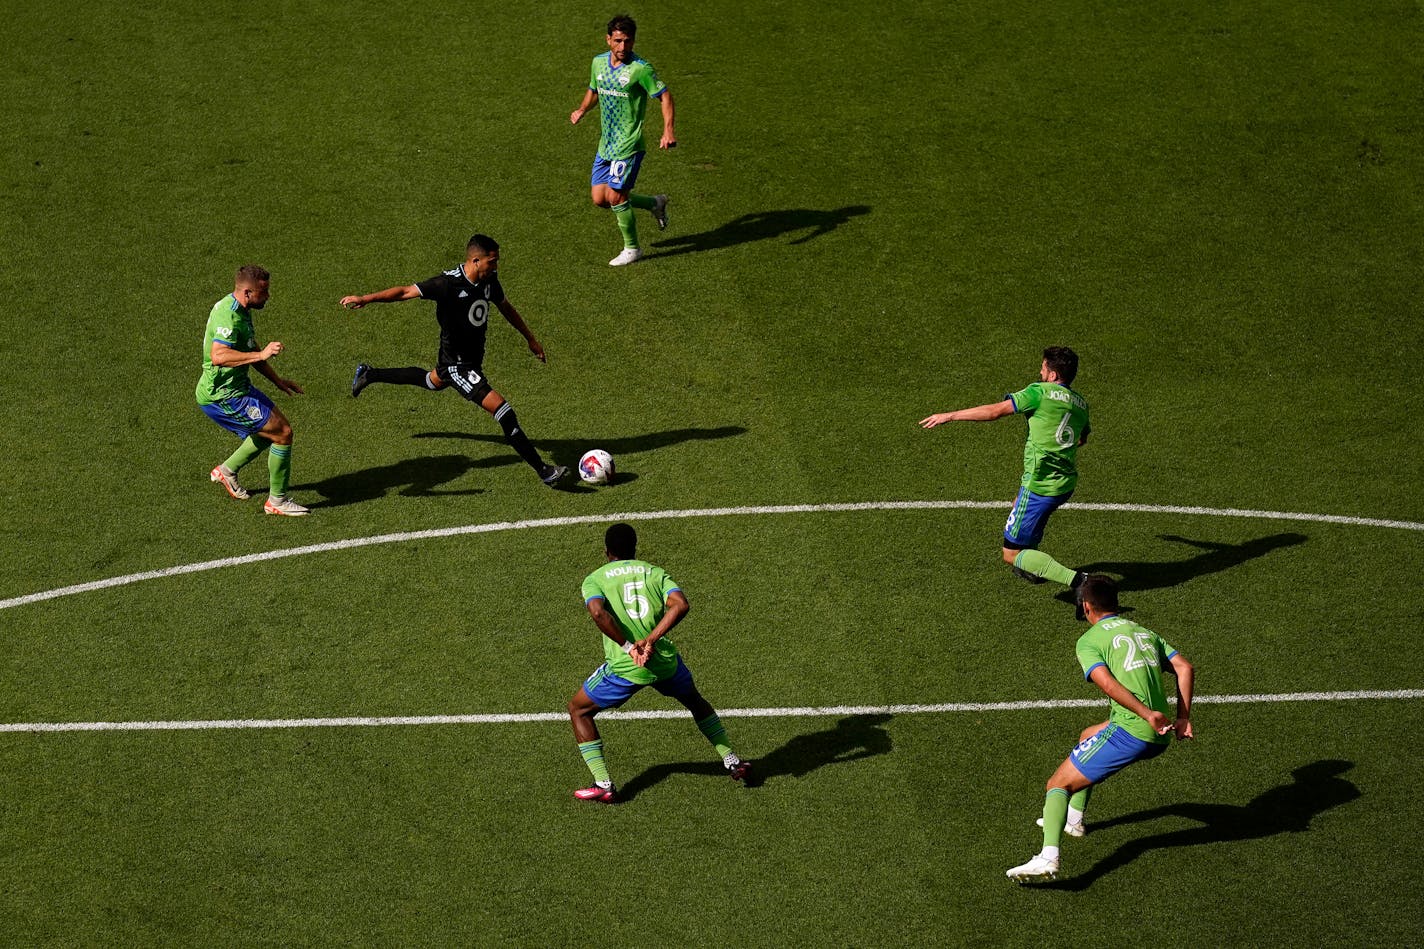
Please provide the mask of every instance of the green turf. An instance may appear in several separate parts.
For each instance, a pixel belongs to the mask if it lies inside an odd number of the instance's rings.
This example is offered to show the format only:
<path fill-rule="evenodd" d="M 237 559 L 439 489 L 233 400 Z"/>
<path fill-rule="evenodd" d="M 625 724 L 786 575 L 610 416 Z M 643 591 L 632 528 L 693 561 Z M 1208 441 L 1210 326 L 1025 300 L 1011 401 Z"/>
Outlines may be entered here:
<path fill-rule="evenodd" d="M 666 4 L 639 10 L 639 45 L 677 95 L 679 148 L 649 156 L 638 189 L 673 195 L 671 229 L 640 219 L 650 258 L 614 271 L 617 229 L 587 198 L 594 118 L 568 126 L 610 10 L 590 5 L 184 4 L 11 4 L 0 90 L 0 399 L 8 435 L 0 459 L 0 599 L 199 561 L 387 533 L 526 519 L 729 506 L 899 500 L 1009 501 L 1018 475 L 1021 422 L 917 429 L 927 413 L 994 400 L 1034 379 L 1041 346 L 1074 345 L 1094 422 L 1078 500 L 1325 513 L 1421 522 L 1424 424 L 1409 399 L 1424 341 L 1421 11 L 1416 3 L 1099 4 Z M 564 724 L 0 736 L 0 931 L 14 944 L 432 943 L 844 945 L 1110 943 L 1417 945 L 1418 828 L 1421 702 L 1412 701 L 1201 706 L 1199 741 L 1114 779 L 1093 802 L 1090 837 L 1065 844 L 1065 886 L 1031 893 L 1002 878 L 1033 851 L 1042 783 L 1094 710 L 727 720 L 738 747 L 764 764 L 765 785 L 744 793 L 716 775 L 704 740 L 685 722 L 609 722 L 609 762 L 633 799 L 617 809 L 576 806 L 567 793 L 587 777 Z M 577 587 L 599 557 L 597 525 L 424 539 L 195 573 L 1 610 L 0 723 L 558 712 L 600 654 Z M 715 704 L 746 708 L 1091 697 L 1073 666 L 1071 610 L 1048 589 L 1024 586 L 997 562 L 1000 509 L 799 514 L 644 521 L 644 552 L 685 584 L 695 612 L 675 638 Z M 1134 613 L 1197 661 L 1206 694 L 1421 688 L 1409 658 L 1424 613 L 1419 530 L 1067 509 L 1055 516 L 1045 547 L 1065 562 L 1122 575 Z M 624 476 L 614 488 L 548 492 L 513 455 L 493 422 L 454 395 L 380 386 L 350 400 L 354 364 L 429 365 L 436 327 L 426 303 L 341 311 L 339 297 L 421 279 L 453 265 L 476 229 L 502 242 L 502 283 L 550 353 L 544 366 L 496 319 L 485 366 L 541 450 L 565 464 L 591 446 L 611 450 Z M 203 318 L 246 260 L 273 270 L 273 298 L 256 323 L 307 396 L 278 398 L 295 426 L 294 492 L 314 516 L 282 521 L 226 498 L 205 476 L 234 444 L 193 407 Z M 265 461 L 242 477 L 263 488 Z"/>

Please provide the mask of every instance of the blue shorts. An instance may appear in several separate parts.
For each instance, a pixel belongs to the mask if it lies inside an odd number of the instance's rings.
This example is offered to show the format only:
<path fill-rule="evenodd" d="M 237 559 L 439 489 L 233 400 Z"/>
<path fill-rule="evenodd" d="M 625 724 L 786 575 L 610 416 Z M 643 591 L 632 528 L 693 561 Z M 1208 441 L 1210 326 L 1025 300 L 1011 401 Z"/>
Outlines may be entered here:
<path fill-rule="evenodd" d="M 1014 549 L 1034 549 L 1040 544 L 1049 516 L 1071 498 L 1073 492 L 1057 496 L 1041 496 L 1021 487 L 1004 528 L 1005 546 Z"/>
<path fill-rule="evenodd" d="M 218 424 L 241 438 L 256 434 L 265 426 L 274 408 L 272 401 L 260 390 L 252 388 L 244 395 L 198 406 L 210 418 Z"/>
<path fill-rule="evenodd" d="M 605 184 L 617 191 L 627 191 L 633 189 L 645 152 L 637 152 L 628 158 L 609 161 L 596 154 L 593 161 L 590 186 Z"/>
<path fill-rule="evenodd" d="M 1068 756 L 1076 768 L 1093 783 L 1098 783 L 1137 761 L 1150 759 L 1159 755 L 1167 748 L 1169 744 L 1143 741 L 1129 733 L 1119 725 L 1110 723 L 1094 735 L 1083 741 Z"/>
<path fill-rule="evenodd" d="M 635 683 L 608 671 L 608 665 L 605 661 L 583 684 L 583 689 L 600 709 L 617 708 L 643 688 L 645 684 Z M 660 693 L 671 698 L 678 699 L 689 697 L 696 691 L 692 675 L 679 655 L 676 670 L 671 676 L 650 684 Z"/>

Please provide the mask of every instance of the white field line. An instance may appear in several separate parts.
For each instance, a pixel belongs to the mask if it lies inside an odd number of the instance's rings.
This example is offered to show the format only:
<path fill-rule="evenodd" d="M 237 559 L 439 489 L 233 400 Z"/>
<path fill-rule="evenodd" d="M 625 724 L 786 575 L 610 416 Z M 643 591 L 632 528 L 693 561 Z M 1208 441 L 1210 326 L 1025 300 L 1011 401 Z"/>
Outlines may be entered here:
<path fill-rule="evenodd" d="M 12 723 L 0 723 L 0 732 L 150 731 L 449 725 L 567 722 L 567 714 L 559 712 L 451 715 L 168 721 Z M 863 715 L 893 715 L 974 712 L 991 712 L 1092 707 L 1103 708 L 1104 698 L 864 706 L 847 706 L 720 709 L 720 717 L 839 717 Z M 1197 696 L 1193 704 L 1241 704 L 1375 700 L 1407 700 L 1424 698 L 1424 689 L 1402 689 L 1323 692 Z M 645 720 L 686 718 L 686 710 L 609 711 L 602 714 L 601 719 Z"/>
<path fill-rule="evenodd" d="M 972 509 L 1007 509 L 1007 502 L 953 501 L 895 501 L 731 507 L 619 513 L 509 521 L 379 535 L 328 542 L 169 567 L 78 584 L 0 600 L 0 610 L 147 581 L 305 555 L 348 550 L 362 547 L 474 534 L 627 521 L 732 516 L 873 511 Z M 1230 517 L 1269 520 L 1285 520 L 1418 531 L 1424 531 L 1424 522 L 1291 512 L 1161 505 L 1069 502 L 1062 510 L 1076 510 Z"/>

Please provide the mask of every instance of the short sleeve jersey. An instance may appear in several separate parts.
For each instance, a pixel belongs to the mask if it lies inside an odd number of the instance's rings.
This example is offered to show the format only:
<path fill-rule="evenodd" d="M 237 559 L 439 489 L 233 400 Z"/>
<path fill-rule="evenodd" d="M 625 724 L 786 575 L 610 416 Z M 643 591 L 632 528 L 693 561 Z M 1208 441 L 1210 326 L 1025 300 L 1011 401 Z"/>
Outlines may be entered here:
<path fill-rule="evenodd" d="M 436 317 L 441 329 L 437 366 L 460 365 L 482 366 L 485 349 L 486 333 L 491 308 L 505 300 L 505 294 L 496 276 L 492 275 L 475 282 L 468 280 L 462 265 L 415 284 L 422 298 L 436 302 Z"/>
<path fill-rule="evenodd" d="M 612 60 L 612 52 L 593 57 L 589 87 L 598 94 L 602 131 L 598 152 L 601 158 L 612 161 L 628 158 L 638 152 L 647 151 L 642 128 L 649 97 L 660 97 L 667 87 L 658 77 L 652 65 L 636 55 L 630 63 L 615 65 Z"/>
<path fill-rule="evenodd" d="M 1021 485 L 1037 495 L 1058 496 L 1073 492 L 1077 483 L 1076 453 L 1078 444 L 1090 431 L 1088 403 L 1081 395 L 1067 387 L 1056 383 L 1037 382 L 1007 396 L 1013 403 L 1015 413 L 1027 415 L 1028 427 L 1024 450 L 1024 468 Z"/>
<path fill-rule="evenodd" d="M 1164 689 L 1163 671 L 1177 651 L 1154 632 L 1130 620 L 1117 616 L 1109 616 L 1099 621 L 1080 637 L 1076 645 L 1076 654 L 1086 679 L 1097 666 L 1104 665 L 1115 679 L 1152 710 L 1172 716 Z M 1110 720 L 1141 740 L 1161 744 L 1170 743 L 1170 737 L 1157 735 L 1145 720 L 1114 701 L 1110 701 Z"/>
<path fill-rule="evenodd" d="M 243 396 L 250 391 L 249 365 L 230 367 L 217 366 L 210 361 L 213 343 L 233 348 L 236 352 L 252 352 L 259 351 L 249 309 L 238 303 L 233 295 L 229 294 L 214 305 L 207 320 L 202 352 L 202 374 L 194 391 L 198 404 L 209 404 L 225 399 Z"/>
<path fill-rule="evenodd" d="M 667 597 L 681 588 L 662 568 L 641 560 L 620 560 L 611 562 L 592 572 L 583 582 L 582 594 L 586 604 L 596 598 L 603 598 L 618 627 L 628 641 L 635 642 L 647 638 L 666 612 Z M 677 670 L 677 649 L 665 634 L 655 644 L 646 666 L 640 667 L 612 640 L 602 636 L 609 671 L 632 682 L 646 685 L 668 677 Z"/>

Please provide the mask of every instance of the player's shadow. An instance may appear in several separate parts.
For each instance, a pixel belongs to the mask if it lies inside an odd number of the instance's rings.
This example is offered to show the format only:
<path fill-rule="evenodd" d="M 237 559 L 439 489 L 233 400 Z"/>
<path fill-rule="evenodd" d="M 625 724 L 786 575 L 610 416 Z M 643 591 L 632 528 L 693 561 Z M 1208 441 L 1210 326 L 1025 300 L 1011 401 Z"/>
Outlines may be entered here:
<path fill-rule="evenodd" d="M 479 488 L 438 490 L 439 486 L 462 476 L 477 466 L 475 460 L 463 455 L 442 455 L 408 459 L 389 465 L 340 474 L 320 481 L 293 486 L 295 490 L 314 491 L 323 499 L 312 503 L 310 507 L 334 507 L 376 500 L 397 489 L 399 494 L 406 497 L 449 496 L 465 496 L 483 493 Z"/>
<path fill-rule="evenodd" d="M 619 438 L 575 439 L 537 439 L 534 444 L 557 464 L 573 466 L 588 448 L 597 447 L 610 452 L 618 466 L 617 484 L 636 479 L 636 475 L 622 463 L 624 456 L 637 454 L 691 441 L 714 440 L 746 434 L 747 429 L 740 426 L 723 426 L 715 428 L 685 428 Z M 503 449 L 484 458 L 470 459 L 470 468 L 486 468 L 523 463 L 499 434 L 463 432 L 423 432 L 411 436 L 418 439 L 458 439 L 490 443 Z"/>
<path fill-rule="evenodd" d="M 749 786 L 756 787 L 778 778 L 801 778 L 825 765 L 848 762 L 887 753 L 893 749 L 891 738 L 883 726 L 893 717 L 887 714 L 866 714 L 844 717 L 832 728 L 796 736 L 766 755 L 754 758 Z M 725 768 L 718 760 L 658 764 L 647 769 L 619 788 L 620 798 L 626 801 L 674 774 L 688 774 L 713 777 L 725 775 Z"/>
<path fill-rule="evenodd" d="M 743 215 L 708 231 L 654 241 L 650 245 L 658 250 L 656 256 L 669 256 L 683 253 L 708 251 L 805 232 L 788 244 L 802 244 L 832 231 L 856 217 L 870 213 L 870 206 L 856 205 L 832 210 L 798 209 L 756 212 Z"/>
<path fill-rule="evenodd" d="M 1277 550 L 1306 542 L 1309 537 L 1296 533 L 1281 533 L 1258 538 L 1239 544 L 1195 540 L 1175 535 L 1158 535 L 1160 540 L 1187 545 L 1202 551 L 1185 559 L 1154 561 L 1101 561 L 1077 567 L 1085 573 L 1106 573 L 1120 577 L 1119 589 L 1125 592 L 1151 590 L 1178 586 L 1200 577 L 1228 570 Z M 1064 591 L 1058 597 L 1066 602 L 1072 603 L 1072 594 Z"/>
<path fill-rule="evenodd" d="M 1128 865 L 1145 853 L 1166 848 L 1236 842 L 1310 830 L 1311 821 L 1322 813 L 1361 797 L 1358 787 L 1341 776 L 1355 765 L 1350 761 L 1325 759 L 1293 769 L 1293 782 L 1268 789 L 1243 806 L 1208 803 L 1186 803 L 1170 804 L 1088 824 L 1090 837 L 1117 826 L 1147 822 L 1170 817 L 1183 818 L 1197 822 L 1199 826 L 1157 834 L 1127 842 L 1080 875 L 1048 884 L 1052 888 L 1080 891 L 1110 873 Z"/>

